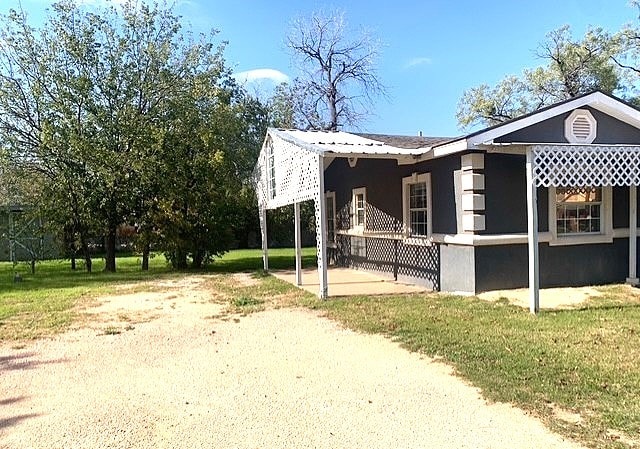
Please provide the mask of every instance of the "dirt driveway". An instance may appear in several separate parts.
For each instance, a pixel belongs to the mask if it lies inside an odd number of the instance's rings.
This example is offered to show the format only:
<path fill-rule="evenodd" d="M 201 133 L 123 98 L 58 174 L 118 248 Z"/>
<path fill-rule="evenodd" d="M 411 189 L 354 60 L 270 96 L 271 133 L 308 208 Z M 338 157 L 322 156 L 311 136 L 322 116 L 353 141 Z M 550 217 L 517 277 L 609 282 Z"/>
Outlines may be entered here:
<path fill-rule="evenodd" d="M 102 298 L 88 313 L 87 321 L 77 328 L 53 338 L 27 343 L 23 349 L 12 343 L 0 344 L 0 448 L 407 448 L 570 448 L 579 447 L 549 432 L 537 420 L 505 404 L 486 404 L 475 390 L 452 375 L 446 366 L 406 351 L 382 337 L 357 334 L 307 310 L 291 309 L 270 310 L 243 317 L 222 314 L 225 306 L 210 301 L 211 293 L 202 287 L 203 278 L 191 277 L 167 283 L 160 291 L 135 293 Z"/>

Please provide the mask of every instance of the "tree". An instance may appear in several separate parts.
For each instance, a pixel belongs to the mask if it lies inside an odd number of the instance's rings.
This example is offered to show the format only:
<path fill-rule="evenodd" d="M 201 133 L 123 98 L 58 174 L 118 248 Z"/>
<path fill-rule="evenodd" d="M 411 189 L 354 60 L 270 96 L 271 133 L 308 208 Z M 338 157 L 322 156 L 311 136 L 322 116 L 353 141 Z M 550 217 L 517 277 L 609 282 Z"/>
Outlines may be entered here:
<path fill-rule="evenodd" d="M 351 37 L 342 12 L 335 12 L 328 15 L 321 13 L 314 13 L 308 18 L 295 20 L 285 42 L 292 53 L 294 62 L 301 73 L 293 82 L 287 95 L 294 99 L 293 107 L 295 112 L 294 124 L 304 124 L 307 129 L 337 130 L 345 126 L 355 125 L 367 115 L 367 108 L 375 96 L 385 93 L 385 88 L 378 78 L 376 67 L 376 62 L 379 56 L 379 44 L 369 33 L 361 32 L 355 37 Z"/>
<path fill-rule="evenodd" d="M 46 179 L 41 194 L 45 210 L 64 236 L 72 254 L 77 245 L 82 248 L 90 271 L 89 238 L 94 235 L 105 235 L 106 270 L 115 271 L 116 229 L 126 222 L 140 230 L 140 245 L 146 260 L 152 241 L 176 256 L 181 267 L 189 256 L 196 266 L 229 248 L 229 221 L 236 194 L 247 179 L 265 129 L 258 107 L 234 84 L 223 58 L 224 45 L 213 45 L 214 33 L 194 39 L 182 30 L 179 19 L 170 8 L 129 0 L 105 9 L 88 10 L 71 0 L 63 0 L 53 5 L 50 16 L 41 29 L 29 27 L 25 13 L 13 10 L 3 20 L 0 59 L 0 134 L 10 154 L 24 169 L 39 173 Z"/>
<path fill-rule="evenodd" d="M 598 89 L 611 94 L 621 87 L 621 74 L 612 57 L 617 49 L 613 42 L 601 29 L 590 29 L 580 41 L 573 40 L 569 26 L 564 26 L 547 34 L 545 41 L 540 44 L 536 55 L 548 63 L 544 66 L 524 71 L 522 77 L 508 76 L 492 88 L 485 84 L 465 91 L 459 102 L 456 115 L 460 127 L 464 128 L 475 125 L 491 126 L 509 120 L 526 113 L 534 111 L 548 105 Z"/>

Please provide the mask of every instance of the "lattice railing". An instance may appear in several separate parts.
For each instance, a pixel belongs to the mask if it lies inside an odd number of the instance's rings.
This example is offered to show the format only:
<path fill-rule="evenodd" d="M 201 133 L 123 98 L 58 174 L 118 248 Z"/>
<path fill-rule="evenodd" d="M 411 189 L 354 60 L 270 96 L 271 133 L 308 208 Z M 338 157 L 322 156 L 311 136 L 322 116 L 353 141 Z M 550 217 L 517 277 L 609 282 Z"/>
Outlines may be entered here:
<path fill-rule="evenodd" d="M 627 186 L 640 184 L 640 146 L 574 146 L 541 145 L 532 147 L 534 158 L 533 173 L 537 186 Z"/>

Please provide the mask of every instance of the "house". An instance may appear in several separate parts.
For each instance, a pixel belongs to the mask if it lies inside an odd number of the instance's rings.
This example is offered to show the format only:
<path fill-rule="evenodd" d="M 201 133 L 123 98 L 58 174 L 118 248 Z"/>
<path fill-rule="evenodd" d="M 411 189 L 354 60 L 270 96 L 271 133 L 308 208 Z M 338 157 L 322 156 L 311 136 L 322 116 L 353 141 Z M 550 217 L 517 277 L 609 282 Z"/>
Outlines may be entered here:
<path fill-rule="evenodd" d="M 329 263 L 377 272 L 399 280 L 422 284 L 434 290 L 469 293 L 529 286 L 532 312 L 539 310 L 538 287 L 573 286 L 619 282 L 637 283 L 638 187 L 640 180 L 640 111 L 616 98 L 598 91 L 567 100 L 499 125 L 457 138 L 437 138 L 269 129 L 255 169 L 265 262 L 268 269 L 265 210 L 313 199 L 316 213 L 318 265 L 321 298 L 327 295 L 326 269 Z"/>

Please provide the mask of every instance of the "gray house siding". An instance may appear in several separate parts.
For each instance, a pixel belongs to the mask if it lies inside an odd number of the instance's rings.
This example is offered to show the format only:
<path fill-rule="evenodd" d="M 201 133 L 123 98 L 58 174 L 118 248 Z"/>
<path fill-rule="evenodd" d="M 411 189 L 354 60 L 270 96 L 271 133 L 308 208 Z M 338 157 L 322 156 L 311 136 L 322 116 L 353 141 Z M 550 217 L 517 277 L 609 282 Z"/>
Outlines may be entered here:
<path fill-rule="evenodd" d="M 503 143 L 515 142 L 518 143 L 567 143 L 564 133 L 564 124 L 566 119 L 571 113 L 571 111 L 564 114 L 548 119 L 495 139 L 496 142 Z M 588 107 L 579 109 L 586 109 L 590 111 L 597 123 L 597 134 L 593 144 L 637 144 L 640 140 L 640 130 L 616 119 L 595 109 Z"/>
<path fill-rule="evenodd" d="M 550 246 L 546 244 L 540 244 L 540 287 L 577 286 L 624 282 L 628 274 L 628 238 L 619 238 L 608 244 L 577 245 L 569 246 Z M 516 245 L 475 247 L 475 256 L 476 292 L 500 289 L 528 287 L 528 256 L 526 244 Z"/>
<path fill-rule="evenodd" d="M 453 172 L 460 169 L 460 156 L 454 156 L 408 165 L 398 165 L 395 160 L 370 159 L 359 159 L 355 167 L 350 167 L 346 159 L 336 158 L 325 172 L 325 190 L 335 192 L 336 202 L 337 230 L 346 230 L 350 228 L 352 189 L 365 187 L 367 203 L 367 230 L 394 233 L 401 233 L 403 224 L 402 179 L 414 173 L 431 173 L 432 201 L 432 232 L 437 233 L 457 233 L 457 226 L 455 192 Z M 427 246 L 409 245 L 398 239 L 336 235 L 336 247 L 329 250 L 331 260 L 339 266 L 348 266 L 377 272 L 401 281 L 412 282 L 438 290 L 440 289 L 440 249 L 438 245 Z M 354 243 L 360 247 L 356 251 Z"/>
<path fill-rule="evenodd" d="M 485 217 L 486 229 L 479 234 L 518 233 L 527 231 L 525 163 L 525 157 L 518 155 L 494 154 L 485 154 Z"/>

